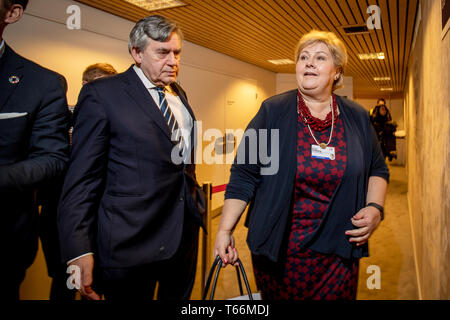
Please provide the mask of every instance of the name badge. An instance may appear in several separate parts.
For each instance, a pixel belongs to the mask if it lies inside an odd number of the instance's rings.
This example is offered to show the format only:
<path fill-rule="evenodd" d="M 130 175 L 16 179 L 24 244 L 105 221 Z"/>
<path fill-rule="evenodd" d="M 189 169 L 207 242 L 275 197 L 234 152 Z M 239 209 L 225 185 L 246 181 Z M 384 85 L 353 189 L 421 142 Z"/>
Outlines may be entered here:
<path fill-rule="evenodd" d="M 333 147 L 327 147 L 324 149 L 323 149 L 318 145 L 312 145 L 311 148 L 311 154 L 312 158 L 318 159 L 335 160 L 335 148 Z"/>

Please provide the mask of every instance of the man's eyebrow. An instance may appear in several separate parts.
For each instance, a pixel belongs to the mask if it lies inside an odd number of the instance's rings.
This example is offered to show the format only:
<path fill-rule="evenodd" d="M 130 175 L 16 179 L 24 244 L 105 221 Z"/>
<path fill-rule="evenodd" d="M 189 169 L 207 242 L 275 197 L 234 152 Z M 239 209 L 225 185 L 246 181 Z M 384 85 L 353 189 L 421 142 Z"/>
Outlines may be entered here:
<path fill-rule="evenodd" d="M 172 51 L 176 53 L 181 52 L 181 49 L 176 49 L 172 50 L 167 48 L 157 48 L 156 51 L 161 52 L 170 52 Z"/>

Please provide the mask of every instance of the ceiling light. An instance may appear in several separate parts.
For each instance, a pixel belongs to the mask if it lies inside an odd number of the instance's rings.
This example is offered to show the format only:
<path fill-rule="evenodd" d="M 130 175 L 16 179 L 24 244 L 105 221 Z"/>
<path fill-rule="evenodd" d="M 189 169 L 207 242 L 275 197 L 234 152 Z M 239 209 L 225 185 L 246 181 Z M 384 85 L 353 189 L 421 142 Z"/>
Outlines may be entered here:
<path fill-rule="evenodd" d="M 186 4 L 181 1 L 177 0 L 124 0 L 127 2 L 149 11 L 155 11 L 160 10 L 177 7 L 181 6 L 185 6 Z"/>
<path fill-rule="evenodd" d="M 266 60 L 269 62 L 276 65 L 288 65 L 295 64 L 295 62 L 290 59 L 280 59 L 276 60 Z"/>
<path fill-rule="evenodd" d="M 373 79 L 376 81 L 388 81 L 392 79 L 389 77 L 374 77 Z"/>
<path fill-rule="evenodd" d="M 378 53 L 366 53 L 358 54 L 359 59 L 363 60 L 376 59 L 381 59 L 379 60 L 385 59 L 385 57 L 384 52 L 380 52 Z"/>
<path fill-rule="evenodd" d="M 392 86 L 391 88 L 380 88 L 381 91 L 393 91 L 393 90 Z"/>

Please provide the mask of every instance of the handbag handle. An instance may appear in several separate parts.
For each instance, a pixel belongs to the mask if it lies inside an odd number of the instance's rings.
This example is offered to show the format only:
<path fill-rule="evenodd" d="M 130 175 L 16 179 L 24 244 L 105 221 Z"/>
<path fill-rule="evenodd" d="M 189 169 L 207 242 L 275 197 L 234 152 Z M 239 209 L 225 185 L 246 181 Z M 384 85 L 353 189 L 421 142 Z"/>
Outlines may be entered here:
<path fill-rule="evenodd" d="M 209 300 L 213 300 L 220 270 L 222 266 L 222 261 L 220 257 L 221 256 L 217 256 L 210 270 L 203 294 L 203 300 L 206 300 L 206 296 L 209 290 L 210 285 L 213 274 L 214 274 L 214 278 Z M 247 289 L 249 300 L 253 300 L 253 298 L 245 271 L 242 263 L 239 257 L 237 260 L 238 266 L 236 266 L 236 270 L 239 287 L 241 296 L 243 292 L 240 274 L 241 273 L 244 280 L 245 285 Z"/>

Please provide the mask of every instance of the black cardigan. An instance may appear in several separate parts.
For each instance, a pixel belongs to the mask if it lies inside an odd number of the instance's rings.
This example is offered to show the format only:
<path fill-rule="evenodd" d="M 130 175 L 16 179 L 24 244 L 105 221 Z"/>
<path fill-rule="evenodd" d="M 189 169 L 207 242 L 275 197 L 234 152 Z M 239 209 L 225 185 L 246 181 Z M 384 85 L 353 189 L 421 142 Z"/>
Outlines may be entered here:
<path fill-rule="evenodd" d="M 252 253 L 263 255 L 274 261 L 278 259 L 287 227 L 287 223 L 291 213 L 297 162 L 297 90 L 292 90 L 265 100 L 257 114 L 248 125 L 246 132 L 250 129 L 269 129 L 279 129 L 279 164 L 278 173 L 271 175 L 261 175 L 261 169 L 268 166 L 261 163 L 260 158 L 255 165 L 249 159 L 249 143 L 242 143 L 249 140 L 244 137 L 237 151 L 246 155 L 246 163 L 235 161 L 231 169 L 231 174 L 224 199 L 239 199 L 250 203 L 246 224 L 248 229 L 247 243 Z M 368 255 L 368 244 L 358 247 L 350 243 L 344 231 L 354 228 L 350 218 L 365 206 L 369 176 L 378 176 L 389 181 L 389 173 L 367 111 L 353 101 L 337 96 L 336 97 L 344 127 L 344 134 L 347 145 L 347 165 L 342 179 L 332 197 L 319 227 L 305 242 L 304 246 L 321 253 L 333 253 L 347 259 L 360 258 Z M 272 153 L 271 144 L 267 143 L 268 154 Z"/>

